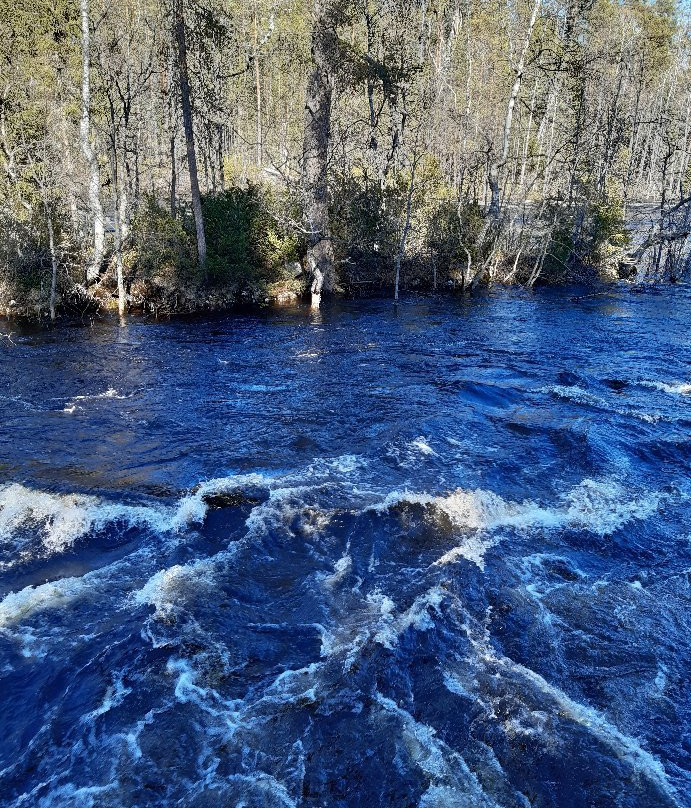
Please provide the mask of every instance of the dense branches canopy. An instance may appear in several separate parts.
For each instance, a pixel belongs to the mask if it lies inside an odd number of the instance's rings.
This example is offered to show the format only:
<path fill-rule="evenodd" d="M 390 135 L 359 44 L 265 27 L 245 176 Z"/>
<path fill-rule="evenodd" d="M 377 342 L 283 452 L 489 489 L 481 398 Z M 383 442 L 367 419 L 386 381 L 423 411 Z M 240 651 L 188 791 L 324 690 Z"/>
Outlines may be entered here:
<path fill-rule="evenodd" d="M 638 277 L 679 278 L 688 267 L 685 251 L 691 166 L 691 40 L 687 9 L 673 0 L 347 0 L 336 4 L 311 0 L 125 0 L 116 4 L 95 0 L 0 0 L 0 306 L 21 305 L 41 313 L 58 303 L 133 306 L 167 292 L 193 289 L 206 300 L 222 288 L 264 297 L 274 289 L 306 291 L 310 284 L 309 252 L 328 230 L 329 287 L 334 290 L 393 285 L 395 267 L 409 285 L 449 284 L 468 289 L 480 283 L 572 278 L 589 270 L 622 278 L 627 260 L 637 262 Z M 315 80 L 322 83 L 322 138 L 310 133 L 305 112 Z M 200 250 L 201 209 L 215 211 L 214 231 L 225 236 Z M 644 233 L 634 245 L 627 224 L 638 210 L 645 210 Z M 240 226 L 235 243 L 248 243 L 248 252 L 234 259 L 223 246 Z M 181 73 L 178 39 L 185 32 L 186 75 Z M 319 142 L 324 156 L 315 162 L 305 144 Z M 317 214 L 312 193 L 327 197 Z M 201 207 L 195 207 L 194 183 L 200 185 Z M 98 246 L 99 227 L 106 233 L 103 249 Z M 183 100 L 189 86 L 189 118 Z"/>

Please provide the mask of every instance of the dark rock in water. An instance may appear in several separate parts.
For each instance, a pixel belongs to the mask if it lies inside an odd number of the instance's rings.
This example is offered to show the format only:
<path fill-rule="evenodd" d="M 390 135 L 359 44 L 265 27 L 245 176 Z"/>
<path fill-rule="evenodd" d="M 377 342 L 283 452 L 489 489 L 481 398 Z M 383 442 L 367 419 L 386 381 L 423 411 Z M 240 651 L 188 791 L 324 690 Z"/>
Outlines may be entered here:
<path fill-rule="evenodd" d="M 145 484 L 142 488 L 148 495 L 157 498 L 174 500 L 183 495 L 183 492 L 172 486 L 154 482 Z"/>
<path fill-rule="evenodd" d="M 570 386 L 578 386 L 584 383 L 583 377 L 575 373 L 568 371 L 563 371 L 558 374 L 557 378 L 559 385 Z"/>
<path fill-rule="evenodd" d="M 623 390 L 628 386 L 628 382 L 624 380 L 616 379 L 604 379 L 603 382 L 606 386 L 615 391 L 619 392 Z"/>
<path fill-rule="evenodd" d="M 291 445 L 294 450 L 317 450 L 318 446 L 315 440 L 306 435 L 302 434 L 299 435 L 293 440 Z"/>
<path fill-rule="evenodd" d="M 583 578 L 583 573 L 578 570 L 573 563 L 567 559 L 558 557 L 546 558 L 543 563 L 545 570 L 561 578 L 566 581 L 575 582 Z"/>
<path fill-rule="evenodd" d="M 240 491 L 209 494 L 203 497 L 203 501 L 209 508 L 216 509 L 239 507 L 247 505 L 257 505 L 262 501 L 260 497 Z"/>

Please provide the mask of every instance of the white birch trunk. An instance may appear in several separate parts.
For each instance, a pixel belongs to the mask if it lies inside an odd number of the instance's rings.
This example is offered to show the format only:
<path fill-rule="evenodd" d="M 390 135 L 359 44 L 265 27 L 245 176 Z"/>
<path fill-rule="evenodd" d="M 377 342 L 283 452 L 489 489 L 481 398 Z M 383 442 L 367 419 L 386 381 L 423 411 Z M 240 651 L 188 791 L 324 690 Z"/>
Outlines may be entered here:
<path fill-rule="evenodd" d="M 80 125 L 80 133 L 81 147 L 87 164 L 88 174 L 88 195 L 90 211 L 93 222 L 93 252 L 87 268 L 86 277 L 87 284 L 94 283 L 99 277 L 104 254 L 105 242 L 105 235 L 103 211 L 100 198 L 100 175 L 98 163 L 91 142 L 90 107 L 90 37 L 89 4 L 88 0 L 80 0 L 82 39 L 82 105 Z"/>
<path fill-rule="evenodd" d="M 59 268 L 55 246 L 54 231 L 52 217 L 46 204 L 45 208 L 49 241 L 49 250 L 51 261 L 51 278 L 49 304 L 50 319 L 53 323 L 56 318 L 57 277 Z"/>
<path fill-rule="evenodd" d="M 515 68 L 515 77 L 507 106 L 503 129 L 502 148 L 499 159 L 492 162 L 490 166 L 488 178 L 491 193 L 490 214 L 495 219 L 499 218 L 501 204 L 500 197 L 500 172 L 508 160 L 512 127 L 515 105 L 519 94 L 525 68 L 525 61 L 530 45 L 533 31 L 542 0 L 534 0 L 533 7 L 518 61 Z"/>

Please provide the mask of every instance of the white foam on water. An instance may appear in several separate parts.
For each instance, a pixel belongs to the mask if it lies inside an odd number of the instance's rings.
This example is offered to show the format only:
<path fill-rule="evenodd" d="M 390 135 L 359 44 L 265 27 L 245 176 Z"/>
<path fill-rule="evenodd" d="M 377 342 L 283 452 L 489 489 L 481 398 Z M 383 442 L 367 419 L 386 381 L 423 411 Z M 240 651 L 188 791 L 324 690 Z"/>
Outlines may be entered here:
<path fill-rule="evenodd" d="M 507 730 L 537 734 L 545 721 L 545 710 L 550 702 L 549 715 L 557 715 L 582 726 L 621 760 L 629 764 L 634 771 L 658 787 L 661 792 L 674 801 L 677 793 L 669 780 L 661 762 L 641 746 L 640 741 L 623 733 L 601 712 L 570 697 L 562 690 L 531 669 L 497 652 L 492 643 L 486 627 L 478 631 L 466 626 L 465 630 L 475 652 L 470 664 L 457 673 L 448 669 L 444 671 L 444 683 L 449 691 L 465 697 L 468 695 L 468 682 L 477 685 L 477 667 L 483 669 L 495 682 L 516 680 L 529 686 L 535 694 L 539 694 L 539 702 L 545 709 L 531 713 L 531 726 L 525 727 L 515 715 L 503 722 Z M 481 700 L 480 693 L 474 691 L 475 700 L 483 705 L 488 717 L 493 720 L 500 720 L 491 705 Z M 503 689 L 498 693 L 498 699 L 502 698 Z"/>
<path fill-rule="evenodd" d="M 417 466 L 422 462 L 439 456 L 438 452 L 431 447 L 426 437 L 419 436 L 404 443 L 393 443 L 389 445 L 386 454 L 402 468 L 413 468 Z"/>
<path fill-rule="evenodd" d="M 385 511 L 401 505 L 418 505 L 447 516 L 453 528 L 474 531 L 490 530 L 502 526 L 525 527 L 535 524 L 554 521 L 555 517 L 549 510 L 541 508 L 531 501 L 520 503 L 508 501 L 491 491 L 481 489 L 467 490 L 459 488 L 447 495 L 438 496 L 407 491 L 393 491 L 380 503 L 371 507 L 372 510 Z"/>
<path fill-rule="evenodd" d="M 575 403 L 592 406 L 622 415 L 636 418 L 647 423 L 657 423 L 663 417 L 658 413 L 647 413 L 636 410 L 614 406 L 606 400 L 587 391 L 576 385 L 567 386 L 557 385 L 552 385 L 541 388 L 539 392 L 547 393 Z"/>
<path fill-rule="evenodd" d="M 461 682 L 454 674 L 447 670 L 443 670 L 443 679 L 445 687 L 453 694 L 472 701 L 476 701 L 476 697 Z"/>
<path fill-rule="evenodd" d="M 669 782 L 664 767 L 661 762 L 641 746 L 638 740 L 624 734 L 600 712 L 569 697 L 565 692 L 548 682 L 540 675 L 528 668 L 505 657 L 500 657 L 491 652 L 490 660 L 511 671 L 518 674 L 525 680 L 529 682 L 540 692 L 551 699 L 558 708 L 560 715 L 583 726 L 601 742 L 609 748 L 621 759 L 625 761 L 637 772 L 659 787 L 662 792 L 672 799 L 676 798 L 676 791 Z"/>
<path fill-rule="evenodd" d="M 113 388 L 109 388 L 108 390 L 104 392 L 99 394 L 76 396 L 74 400 L 78 401 L 83 400 L 93 400 L 113 398 L 118 399 L 124 399 L 127 397 L 119 394 L 117 390 Z"/>
<path fill-rule="evenodd" d="M 59 552 L 72 545 L 74 541 L 89 530 L 91 522 L 90 512 L 98 503 L 97 498 L 75 494 L 57 495 L 34 490 L 19 484 L 10 484 L 0 487 L 0 540 L 8 541 L 18 529 L 30 524 L 38 527 L 43 534 L 43 544 L 47 551 Z"/>
<path fill-rule="evenodd" d="M 0 540 L 14 546 L 15 554 L 8 556 L 3 565 L 7 567 L 33 556 L 48 556 L 64 552 L 72 547 L 76 541 L 90 533 L 99 531 L 111 524 L 119 524 L 128 527 L 146 527 L 162 533 L 177 528 L 176 509 L 169 507 L 132 506 L 104 501 L 92 496 L 77 494 L 53 494 L 31 489 L 19 484 L 11 484 L 0 488 Z M 37 538 L 39 547 L 33 546 Z"/>
<path fill-rule="evenodd" d="M 432 448 L 424 437 L 420 436 L 413 440 L 410 444 L 411 448 L 418 450 L 422 454 L 428 456 L 438 456 L 438 453 L 434 450 Z"/>
<path fill-rule="evenodd" d="M 657 698 L 663 696 L 667 685 L 668 677 L 668 668 L 664 665 L 660 664 L 658 667 L 656 676 L 654 681 L 655 689 L 656 689 L 654 694 Z"/>
<path fill-rule="evenodd" d="M 38 801 L 37 808 L 58 808 L 63 805 L 67 808 L 97 808 L 102 805 L 104 796 L 110 792 L 117 791 L 118 783 L 110 783 L 104 786 L 85 786 L 79 787 L 72 783 L 68 783 L 53 790 L 49 794 Z"/>
<path fill-rule="evenodd" d="M 564 525 L 578 527 L 600 535 L 610 534 L 630 522 L 646 519 L 656 513 L 665 496 L 657 492 L 647 492 L 631 498 L 624 485 L 615 480 L 609 479 L 594 480 L 586 479 L 562 498 L 564 503 L 556 512 Z"/>
<path fill-rule="evenodd" d="M 320 530 L 328 521 L 331 515 L 305 503 L 305 494 L 315 489 L 315 482 L 336 476 L 350 495 L 352 487 L 352 476 L 368 463 L 357 455 L 345 455 L 312 464 L 300 477 L 315 481 L 310 484 L 294 484 L 297 474 L 273 477 L 255 473 L 231 475 L 205 481 L 172 505 L 162 503 L 135 505 L 113 502 L 91 495 L 76 493 L 52 493 L 30 488 L 18 483 L 0 485 L 0 548 L 3 543 L 10 545 L 0 566 L 10 567 L 28 558 L 56 554 L 70 549 L 79 539 L 112 525 L 144 528 L 160 534 L 181 532 L 191 525 L 203 523 L 208 511 L 206 497 L 246 489 L 267 491 L 268 499 L 253 509 L 246 523 L 250 534 L 257 535 L 273 527 L 284 527 L 297 517 L 302 517 L 300 528 L 306 532 Z M 116 395 L 115 391 L 108 391 L 100 397 Z"/>
<path fill-rule="evenodd" d="M 195 592 L 207 586 L 213 585 L 212 577 L 218 564 L 228 560 L 237 553 L 238 543 L 208 558 L 201 558 L 184 565 L 177 564 L 154 573 L 141 588 L 131 593 L 131 597 L 136 604 L 154 606 L 156 617 L 166 617 L 184 600 L 185 590 Z"/>
<path fill-rule="evenodd" d="M 256 701 L 246 705 L 245 713 L 257 712 L 268 705 L 270 717 L 274 715 L 276 706 L 282 707 L 288 705 L 298 704 L 303 705 L 316 703 L 318 699 L 318 684 L 316 680 L 316 675 L 322 667 L 322 663 L 311 663 L 310 665 L 297 669 L 288 669 L 279 674 Z"/>
<path fill-rule="evenodd" d="M 466 540 L 460 545 L 453 548 L 434 562 L 434 566 L 444 566 L 455 562 L 460 559 L 464 559 L 473 563 L 484 571 L 485 567 L 485 553 L 492 547 L 498 543 L 499 539 L 491 539 L 483 541 L 476 537 L 471 537 Z"/>
<path fill-rule="evenodd" d="M 256 538 L 266 534 L 272 529 L 287 530 L 296 519 L 300 518 L 300 530 L 304 533 L 315 533 L 327 525 L 331 516 L 331 511 L 318 509 L 308 504 L 304 497 L 305 493 L 312 491 L 314 487 L 302 485 L 293 487 L 279 487 L 270 489 L 268 498 L 262 503 L 253 508 L 246 521 L 248 536 Z"/>
<path fill-rule="evenodd" d="M 339 584 L 343 579 L 352 570 L 352 557 L 346 552 L 334 565 L 334 569 L 333 573 L 324 577 L 323 581 L 326 586 L 332 588 Z"/>
<path fill-rule="evenodd" d="M 58 608 L 68 604 L 81 593 L 85 585 L 84 578 L 71 577 L 36 586 L 29 586 L 21 590 L 6 595 L 0 602 L 0 629 L 6 628 L 21 621 L 46 608 Z"/>
<path fill-rule="evenodd" d="M 192 703 L 214 719 L 219 720 L 230 736 L 239 727 L 238 713 L 243 704 L 243 701 L 233 701 L 225 699 L 212 687 L 204 687 L 197 683 L 198 673 L 188 659 L 172 657 L 168 662 L 166 668 L 167 673 L 176 676 L 174 691 L 175 697 L 180 703 Z"/>
<path fill-rule="evenodd" d="M 369 460 L 363 456 L 352 454 L 345 454 L 329 458 L 321 458 L 313 461 L 299 477 L 302 481 L 306 477 L 321 479 L 335 475 L 350 478 L 350 477 L 369 465 Z M 287 479 L 298 476 L 299 475 L 287 475 Z"/>
<path fill-rule="evenodd" d="M 170 520 L 166 529 L 171 530 L 180 530 L 191 524 L 201 524 L 209 510 L 204 498 L 214 495 L 229 493 L 245 489 L 267 488 L 272 480 L 261 474 L 249 473 L 217 478 L 203 482 L 191 493 L 183 497 L 175 508 L 175 512 Z"/>
<path fill-rule="evenodd" d="M 474 797 L 468 797 L 464 799 L 463 795 L 459 794 L 458 790 L 447 786 L 431 785 L 422 796 L 418 804 L 418 808 L 473 808 L 477 804 L 474 800 Z"/>
<path fill-rule="evenodd" d="M 297 808 L 298 803 L 291 797 L 284 784 L 269 774 L 258 772 L 250 775 L 236 773 L 228 776 L 228 781 L 241 786 L 243 791 L 247 791 L 261 800 L 256 804 L 266 808 Z M 238 808 L 249 805 L 242 800 L 236 804 Z"/>
<path fill-rule="evenodd" d="M 320 654 L 322 658 L 330 658 L 340 656 L 344 658 L 344 670 L 348 670 L 371 638 L 379 632 L 388 631 L 394 618 L 395 603 L 379 589 L 369 593 L 358 610 L 349 614 L 350 619 L 339 622 L 332 630 L 318 625 L 321 636 L 321 649 Z"/>
<path fill-rule="evenodd" d="M 535 710 L 528 711 L 520 709 L 515 709 L 515 714 L 503 721 L 503 726 L 508 736 L 522 736 L 533 737 L 539 742 L 544 740 L 550 730 L 551 721 L 551 717 L 547 712 Z"/>
<path fill-rule="evenodd" d="M 657 381 L 644 381 L 640 383 L 645 386 L 660 390 L 671 395 L 679 395 L 686 396 L 691 395 L 691 383 L 668 383 Z"/>
<path fill-rule="evenodd" d="M 403 747 L 411 762 L 429 778 L 430 785 L 418 804 L 424 808 L 441 808 L 448 806 L 463 808 L 496 808 L 496 803 L 486 793 L 475 775 L 468 767 L 464 759 L 458 753 L 437 737 L 434 728 L 418 721 L 406 710 L 398 705 L 392 700 L 377 693 L 375 700 L 385 714 L 390 714 L 397 719 L 401 727 L 401 734 L 397 740 Z"/>
<path fill-rule="evenodd" d="M 29 647 L 37 641 L 32 634 L 32 630 L 26 627 L 16 630 L 15 626 L 39 613 L 49 609 L 58 609 L 71 606 L 77 599 L 93 594 L 102 596 L 110 587 L 121 588 L 129 586 L 132 578 L 150 558 L 151 547 L 144 546 L 122 559 L 117 560 L 105 566 L 86 573 L 80 577 L 68 577 L 38 585 L 29 586 L 5 596 L 0 602 L 0 630 L 9 631 L 19 639 L 29 638 Z M 86 635 L 78 635 L 84 640 Z"/>
<path fill-rule="evenodd" d="M 460 544 L 448 551 L 434 563 L 442 566 L 464 558 L 484 570 L 484 557 L 487 550 L 497 543 L 497 537 L 482 535 L 500 528 L 512 528 L 517 530 L 579 528 L 602 536 L 610 534 L 630 521 L 645 519 L 656 512 L 663 497 L 660 493 L 650 493 L 632 498 L 622 484 L 613 479 L 585 480 L 561 497 L 559 503 L 551 507 L 542 506 L 530 500 L 519 502 L 508 501 L 491 491 L 458 489 L 445 496 L 436 496 L 405 491 L 393 491 L 380 503 L 369 508 L 381 512 L 404 504 L 416 505 L 447 518 L 454 530 L 468 533 Z"/>
<path fill-rule="evenodd" d="M 110 388 L 103 393 L 88 395 L 78 395 L 69 400 L 65 405 L 63 412 L 70 414 L 74 413 L 78 409 L 82 409 L 84 408 L 76 403 L 106 399 L 118 399 L 122 400 L 130 397 L 119 394 L 117 390 L 113 388 Z"/>
<path fill-rule="evenodd" d="M 69 606 L 73 601 L 94 591 L 101 591 L 110 584 L 118 585 L 117 571 L 122 568 L 128 570 L 125 586 L 132 586 L 127 583 L 139 568 L 138 563 L 150 560 L 150 547 L 145 546 L 123 559 L 87 573 L 80 577 L 67 577 L 10 593 L 0 600 L 0 629 L 6 629 L 29 618 L 41 611 Z M 203 558 L 187 565 L 176 565 L 153 574 L 143 587 L 131 594 L 136 603 L 154 605 L 158 616 L 165 616 L 180 599 L 180 589 L 187 585 L 201 586 L 216 561 L 229 558 L 236 551 L 234 546 L 210 558 Z"/>
<path fill-rule="evenodd" d="M 330 461 L 328 465 L 335 470 L 345 475 L 349 475 L 355 473 L 368 465 L 368 460 L 358 455 L 346 454 L 335 458 Z"/>
<path fill-rule="evenodd" d="M 126 697 L 132 693 L 132 688 L 125 686 L 123 680 L 122 672 L 107 689 L 102 702 L 97 708 L 81 717 L 80 723 L 93 723 L 97 718 L 123 703 Z"/>
<path fill-rule="evenodd" d="M 440 606 L 446 595 L 445 591 L 439 586 L 435 586 L 423 594 L 417 597 L 409 608 L 396 616 L 393 610 L 394 603 L 389 599 L 387 605 L 391 604 L 387 611 L 382 613 L 384 618 L 376 628 L 374 635 L 374 641 L 390 649 L 396 645 L 399 637 L 412 627 L 418 631 L 428 631 L 434 627 L 434 621 L 430 615 L 430 610 L 439 615 Z"/>
<path fill-rule="evenodd" d="M 588 404 L 597 404 L 603 401 L 596 397 L 577 385 L 551 385 L 541 389 L 541 392 L 550 393 L 559 397 L 573 401 L 577 403 Z"/>
<path fill-rule="evenodd" d="M 0 532 L 0 536 L 6 540 L 28 525 L 37 524 L 45 534 L 44 548 L 56 552 L 65 549 L 82 536 L 111 524 L 146 527 L 157 533 L 182 534 L 184 527 L 203 520 L 208 509 L 204 499 L 208 494 L 229 492 L 249 486 L 264 485 L 264 478 L 259 475 L 240 475 L 208 481 L 199 486 L 194 493 L 182 498 L 176 506 L 131 506 L 105 502 L 91 496 L 46 494 L 16 484 L 0 488 Z M 143 561 L 149 559 L 150 548 L 142 547 L 122 560 L 78 577 L 67 577 L 10 593 L 0 600 L 0 629 L 6 629 L 30 618 L 38 612 L 68 606 L 76 599 L 113 581 L 115 571 L 121 567 L 131 566 L 139 556 Z M 153 604 L 159 617 L 166 614 L 176 602 L 184 585 L 202 586 L 204 577 L 217 561 L 231 557 L 238 547 L 234 546 L 208 559 L 201 559 L 188 565 L 176 565 L 158 572 L 150 578 L 142 589 L 134 593 L 135 602 Z"/>
<path fill-rule="evenodd" d="M 240 729 L 249 730 L 273 721 L 278 710 L 294 705 L 301 705 L 317 703 L 317 674 L 323 663 L 314 663 L 304 668 L 284 670 L 258 692 L 252 692 L 243 699 L 227 699 L 211 686 L 202 684 L 199 672 L 189 659 L 174 657 L 167 662 L 166 672 L 175 677 L 174 692 L 175 698 L 179 703 L 193 704 L 205 714 L 205 728 L 208 733 L 231 741 Z"/>
<path fill-rule="evenodd" d="M 534 553 L 523 557 L 512 567 L 520 576 L 523 582 L 524 591 L 533 599 L 540 611 L 540 618 L 551 628 L 554 616 L 547 609 L 542 601 L 544 596 L 556 589 L 566 586 L 571 587 L 582 583 L 588 576 L 564 556 L 552 553 Z M 566 579 L 554 571 L 554 567 L 550 568 L 550 564 L 562 565 L 562 568 L 570 578 Z"/>
<path fill-rule="evenodd" d="M 210 567 L 210 562 L 201 561 L 188 565 L 177 565 L 161 570 L 150 577 L 143 588 L 133 593 L 132 597 L 137 604 L 154 606 L 156 616 L 163 617 L 170 613 L 179 600 L 179 589 L 185 585 L 198 581 L 203 569 Z"/>
<path fill-rule="evenodd" d="M 435 626 L 434 615 L 439 616 L 441 603 L 448 594 L 441 586 L 434 586 L 416 598 L 408 608 L 399 612 L 394 601 L 379 589 L 372 590 L 361 602 L 359 608 L 350 608 L 347 618 L 328 629 L 321 625 L 315 625 L 321 635 L 321 658 L 341 658 L 344 672 L 349 671 L 369 644 L 376 643 L 390 650 L 397 645 L 401 636 L 410 629 L 422 632 L 430 630 Z"/>
<path fill-rule="evenodd" d="M 129 505 L 106 501 L 90 495 L 49 493 L 29 488 L 17 483 L 0 486 L 0 542 L 10 543 L 15 540 L 16 557 L 5 560 L 2 565 L 9 566 L 30 556 L 35 549 L 29 546 L 25 536 L 17 535 L 33 529 L 37 532 L 41 547 L 39 555 L 50 555 L 67 551 L 79 539 L 112 525 L 146 528 L 160 534 L 180 532 L 190 525 L 203 523 L 208 508 L 204 498 L 212 494 L 227 493 L 245 488 L 266 487 L 266 478 L 257 474 L 246 474 L 214 479 L 203 483 L 193 492 L 181 498 L 176 505 Z"/>

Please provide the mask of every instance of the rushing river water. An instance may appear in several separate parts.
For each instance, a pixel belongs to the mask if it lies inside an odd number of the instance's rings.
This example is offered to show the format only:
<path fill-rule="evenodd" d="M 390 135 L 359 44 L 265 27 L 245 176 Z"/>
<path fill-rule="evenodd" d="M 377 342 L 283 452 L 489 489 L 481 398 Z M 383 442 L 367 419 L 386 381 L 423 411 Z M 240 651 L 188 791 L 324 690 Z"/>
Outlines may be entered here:
<path fill-rule="evenodd" d="M 312 313 L 306 309 L 167 323 L 140 321 L 0 336 L 0 806 L 193 807 L 197 808 L 522 806 L 650 808 L 690 805 L 691 511 L 691 291 L 681 288 L 637 294 L 624 291 L 572 302 L 567 292 L 501 293 L 464 300 L 405 301 L 396 317 L 388 301 L 358 301 Z"/>

